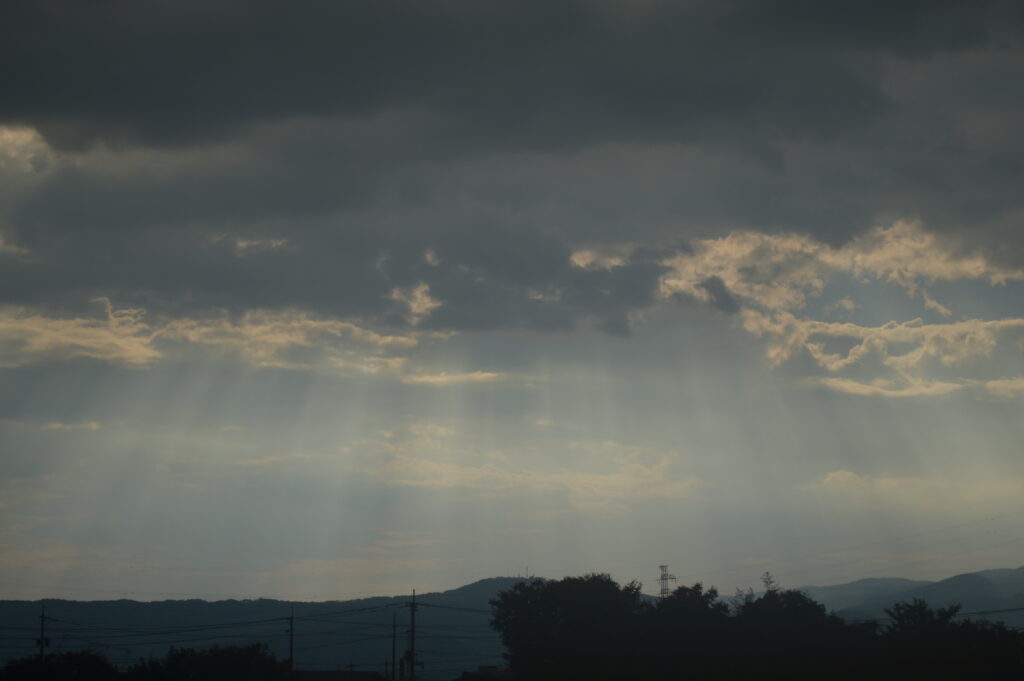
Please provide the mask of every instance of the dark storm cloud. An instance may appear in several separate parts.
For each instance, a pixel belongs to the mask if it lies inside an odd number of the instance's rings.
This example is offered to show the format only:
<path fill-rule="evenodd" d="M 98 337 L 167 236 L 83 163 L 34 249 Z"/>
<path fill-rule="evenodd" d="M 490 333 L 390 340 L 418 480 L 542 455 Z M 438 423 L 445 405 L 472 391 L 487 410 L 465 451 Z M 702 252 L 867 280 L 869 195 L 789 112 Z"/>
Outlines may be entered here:
<path fill-rule="evenodd" d="M 0 235 L 30 255 L 2 257 L 0 300 L 9 303 L 74 306 L 97 296 L 170 314 L 289 306 L 404 325 L 406 309 L 392 292 L 425 283 L 441 305 L 422 323 L 434 329 L 569 328 L 587 318 L 613 333 L 628 332 L 630 313 L 653 303 L 661 270 L 658 250 L 636 250 L 627 265 L 609 269 L 576 267 L 569 254 L 593 242 L 670 244 L 715 229 L 801 230 L 836 244 L 879 220 L 920 217 L 931 227 L 1018 263 L 1022 140 L 1015 126 L 1024 98 L 1007 86 L 1021 76 L 1020 5 L 1010 2 L 543 2 L 238 2 L 233 0 L 141 2 L 7 2 L 0 28 L 0 123 L 32 126 L 61 154 L 0 207 Z M 703 287 L 725 311 L 736 305 L 723 284 L 709 279 Z"/>
<path fill-rule="evenodd" d="M 1003 28 L 1020 29 L 1024 15 L 1018 3 L 1002 2 L 962 3 L 957 0 L 908 0 L 896 3 L 879 0 L 851 3 L 840 0 L 787 0 L 783 2 L 746 2 L 733 6 L 742 8 L 730 17 L 730 22 L 747 36 L 758 35 L 770 37 L 773 41 L 821 45 L 887 52 L 903 56 L 920 56 L 975 47 L 989 43 Z"/>
<path fill-rule="evenodd" d="M 360 212 L 319 217 L 301 214 L 264 221 L 243 200 L 242 215 L 219 215 L 212 232 L 206 223 L 192 224 L 180 214 L 204 215 L 194 201 L 175 208 L 173 183 L 158 203 L 159 191 L 147 199 L 116 203 L 125 187 L 55 208 L 61 216 L 41 208 L 30 223 L 25 215 L 22 244 L 39 257 L 11 258 L 0 271 L 0 302 L 91 311 L 91 300 L 104 295 L 120 306 L 139 305 L 157 314 L 207 314 L 221 309 L 238 313 L 253 307 L 299 307 L 330 315 L 360 317 L 392 325 L 405 325 L 406 308 L 394 299 L 393 292 L 426 283 L 433 297 L 443 303 L 423 324 L 432 329 L 486 329 L 522 327 L 545 330 L 567 330 L 589 317 L 613 333 L 628 333 L 628 313 L 652 304 L 662 271 L 659 251 L 637 255 L 631 263 L 609 270 L 586 270 L 572 265 L 567 241 L 538 228 L 505 219 L 462 217 L 457 224 L 446 224 L 428 215 L 394 223 Z M 241 238 L 257 242 L 251 249 L 237 246 Z M 278 247 L 263 246 L 277 237 L 286 241 Z"/>
<path fill-rule="evenodd" d="M 375 265 L 387 242 L 387 236 L 354 228 L 321 239 L 312 246 L 240 253 L 233 240 L 209 242 L 201 231 L 182 229 L 134 230 L 123 235 L 92 240 L 71 237 L 62 244 L 47 243 L 45 264 L 32 259 L 13 259 L 0 273 L 3 302 L 43 305 L 56 300 L 79 305 L 99 296 L 108 297 L 118 305 L 141 305 L 151 310 L 181 314 L 192 308 L 209 311 L 217 307 L 237 311 L 250 307 L 282 307 L 297 305 L 336 314 L 361 315 L 376 312 L 392 287 Z"/>
<path fill-rule="evenodd" d="M 903 53 L 973 46 L 990 39 L 992 17 L 1002 12 L 996 4 L 878 3 L 657 3 L 635 10 L 604 3 L 578 1 L 498 3 L 471 2 L 403 3 L 390 1 L 277 3 L 228 1 L 136 3 L 110 0 L 96 3 L 58 2 L 7 4 L 3 24 L 0 120 L 34 125 L 58 148 L 80 148 L 100 139 L 114 144 L 180 145 L 217 139 L 248 123 L 294 115 L 355 116 L 388 109 L 423 108 L 455 114 L 482 143 L 551 146 L 616 138 L 664 138 L 723 132 L 738 120 L 783 134 L 833 134 L 885 110 L 887 98 L 844 53 L 864 49 Z"/>

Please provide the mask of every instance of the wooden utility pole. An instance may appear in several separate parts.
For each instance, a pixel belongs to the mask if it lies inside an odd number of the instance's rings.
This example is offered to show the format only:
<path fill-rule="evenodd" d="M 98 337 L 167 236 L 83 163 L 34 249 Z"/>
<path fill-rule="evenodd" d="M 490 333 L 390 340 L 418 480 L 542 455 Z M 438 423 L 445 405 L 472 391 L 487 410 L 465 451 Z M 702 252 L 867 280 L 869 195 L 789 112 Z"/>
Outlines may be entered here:
<path fill-rule="evenodd" d="M 40 633 L 38 641 L 39 645 L 39 659 L 42 664 L 45 660 L 45 648 L 48 643 L 45 633 L 45 624 L 46 620 L 45 611 L 45 604 L 41 603 L 40 628 Z"/>
<path fill-rule="evenodd" d="M 389 678 L 390 681 L 396 681 L 396 655 L 397 633 L 397 613 L 393 613 L 392 641 L 391 652 L 391 674 Z"/>
<path fill-rule="evenodd" d="M 416 615 L 417 607 L 415 597 L 415 590 L 412 591 L 412 600 L 410 604 L 410 670 L 409 675 L 410 681 L 415 681 L 416 675 L 416 658 L 415 649 L 416 627 Z"/>
<path fill-rule="evenodd" d="M 289 676 L 293 675 L 294 667 L 294 606 L 292 606 L 288 620 L 289 620 L 289 627 L 288 631 L 289 637 L 289 649 L 288 668 Z"/>

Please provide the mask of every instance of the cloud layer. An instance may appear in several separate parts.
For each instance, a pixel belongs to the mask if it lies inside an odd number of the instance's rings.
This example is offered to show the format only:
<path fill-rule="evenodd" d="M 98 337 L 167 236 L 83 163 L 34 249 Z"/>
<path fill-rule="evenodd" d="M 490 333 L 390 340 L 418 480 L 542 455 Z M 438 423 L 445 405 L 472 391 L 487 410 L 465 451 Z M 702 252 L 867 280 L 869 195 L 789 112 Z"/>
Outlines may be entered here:
<path fill-rule="evenodd" d="M 1018 242 L 1021 143 L 1015 127 L 1023 102 L 1000 84 L 1019 79 L 1023 14 L 1013 2 L 860 4 L 855 15 L 834 3 L 787 2 L 768 13 L 757 1 L 654 3 L 626 7 L 600 1 L 527 2 L 504 8 L 459 1 L 410 7 L 389 2 L 307 3 L 283 9 L 264 2 L 156 3 L 143 9 L 119 0 L 89 5 L 62 1 L 5 8 L 0 103 L 0 294 L 6 304 L 79 306 L 103 296 L 122 306 L 194 317 L 217 310 L 301 309 L 318 316 L 452 330 L 514 328 L 564 330 L 592 322 L 619 335 L 657 295 L 665 250 L 725 232 L 796 235 L 787 248 L 846 243 L 843 267 L 907 287 L 946 277 L 954 266 L 967 277 L 984 257 L 992 278 L 1024 268 Z M 932 238 L 976 252 L 974 258 L 919 261 L 913 249 L 937 250 L 900 232 L 863 232 L 902 219 L 920 219 Z M 762 295 L 806 295 L 819 273 L 807 270 L 800 288 L 753 281 Z M 690 291 L 729 307 L 711 272 Z M 716 248 L 756 248 L 735 239 Z"/>
<path fill-rule="evenodd" d="M 337 587 L 335 576 L 364 589 L 407 589 L 405 568 L 433 586 L 451 587 L 524 561 L 549 577 L 607 568 L 628 581 L 667 561 L 678 574 L 708 566 L 744 570 L 767 557 L 813 555 L 824 545 L 857 546 L 897 528 L 954 525 L 970 504 L 1018 506 L 1024 347 L 1024 162 L 1024 6 L 1014 0 L 865 2 L 814 0 L 531 0 L 501 4 L 470 0 L 271 3 L 265 0 L 49 0 L 3 4 L 0 13 L 0 299 L 0 574 L 5 584 L 43 574 L 87 588 L 147 587 L 223 594 L 250 583 L 251 596 Z M 945 553 L 984 549 L 972 537 L 956 537 Z"/>

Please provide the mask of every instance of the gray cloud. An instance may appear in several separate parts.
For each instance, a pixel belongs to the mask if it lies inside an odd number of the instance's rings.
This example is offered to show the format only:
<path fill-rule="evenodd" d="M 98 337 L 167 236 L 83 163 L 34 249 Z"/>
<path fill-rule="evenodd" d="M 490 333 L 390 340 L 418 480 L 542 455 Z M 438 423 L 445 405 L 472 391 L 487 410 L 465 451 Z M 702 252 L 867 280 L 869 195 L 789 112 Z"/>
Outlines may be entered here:
<path fill-rule="evenodd" d="M 55 146 L 71 150 L 102 140 L 118 145 L 141 143 L 169 146 L 214 140 L 252 122 L 296 115 L 359 116 L 374 111 L 423 108 L 456 114 L 490 146 L 512 143 L 547 147 L 594 139 L 687 137 L 698 131 L 731 133 L 737 121 L 788 134 L 831 134 L 886 109 L 887 98 L 847 53 L 861 51 L 914 55 L 986 45 L 1013 6 L 1009 3 L 882 3 L 788 2 L 770 7 L 756 2 L 654 4 L 635 10 L 581 0 L 497 5 L 458 1 L 413 5 L 389 1 L 349 3 L 308 2 L 284 6 L 268 1 L 160 2 L 140 6 L 119 0 L 87 4 L 68 2 L 19 4 L 8 7 L 2 35 L 5 97 L 0 119 L 38 126 Z"/>
<path fill-rule="evenodd" d="M 836 245 L 872 225 L 909 217 L 1007 263 L 1024 262 L 1019 240 L 1022 143 L 1016 125 L 1024 100 L 1006 85 L 1020 79 L 1022 13 L 1015 3 L 908 3 L 758 2 L 675 3 L 529 2 L 498 6 L 475 3 L 241 3 L 226 1 L 147 4 L 54 2 L 11 5 L 0 29 L 0 122 L 37 128 L 55 152 L 16 177 L 18 189 L 0 203 L 0 236 L 29 254 L 1 253 L 0 294 L 4 303 L 74 307 L 98 296 L 168 314 L 289 307 L 404 326 L 408 312 L 392 292 L 424 283 L 440 306 L 421 322 L 430 329 L 569 328 L 589 318 L 613 333 L 628 333 L 630 315 L 654 302 L 660 268 L 657 249 L 728 229 L 795 230 Z M 595 243 L 653 246 L 611 270 L 575 267 L 570 253 Z M 708 295 L 728 310 L 730 297 L 709 282 Z"/>

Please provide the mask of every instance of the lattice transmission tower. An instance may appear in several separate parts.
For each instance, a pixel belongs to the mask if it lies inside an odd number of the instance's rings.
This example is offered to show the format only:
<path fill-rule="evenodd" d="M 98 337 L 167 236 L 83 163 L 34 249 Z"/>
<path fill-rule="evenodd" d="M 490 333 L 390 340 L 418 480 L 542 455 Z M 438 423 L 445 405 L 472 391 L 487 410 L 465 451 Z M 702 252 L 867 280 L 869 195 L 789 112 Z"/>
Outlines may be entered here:
<path fill-rule="evenodd" d="M 658 580 L 660 585 L 660 589 L 659 594 L 662 599 L 666 598 L 672 593 L 672 589 L 668 583 L 676 581 L 676 576 L 668 572 L 668 565 L 659 565 L 660 575 Z"/>

